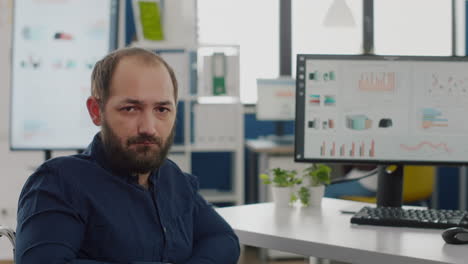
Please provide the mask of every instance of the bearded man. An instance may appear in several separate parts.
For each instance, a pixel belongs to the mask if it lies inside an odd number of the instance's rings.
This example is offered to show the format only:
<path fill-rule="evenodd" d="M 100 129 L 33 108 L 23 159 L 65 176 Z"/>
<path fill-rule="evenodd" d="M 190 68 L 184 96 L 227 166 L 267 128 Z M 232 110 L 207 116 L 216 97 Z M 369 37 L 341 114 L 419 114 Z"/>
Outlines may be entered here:
<path fill-rule="evenodd" d="M 110 53 L 95 65 L 92 75 L 92 94 L 87 101 L 87 108 L 93 123 L 101 128 L 85 152 L 77 155 L 55 158 L 44 163 L 27 179 L 20 196 L 18 210 L 18 220 L 15 255 L 17 264 L 86 263 L 195 263 L 199 264 L 236 263 L 239 256 L 239 246 L 238 239 L 230 227 L 198 193 L 198 182 L 195 176 L 182 172 L 176 164 L 165 158 L 173 142 L 178 90 L 177 81 L 173 70 L 162 58 L 151 52 L 140 48 L 126 48 Z"/>

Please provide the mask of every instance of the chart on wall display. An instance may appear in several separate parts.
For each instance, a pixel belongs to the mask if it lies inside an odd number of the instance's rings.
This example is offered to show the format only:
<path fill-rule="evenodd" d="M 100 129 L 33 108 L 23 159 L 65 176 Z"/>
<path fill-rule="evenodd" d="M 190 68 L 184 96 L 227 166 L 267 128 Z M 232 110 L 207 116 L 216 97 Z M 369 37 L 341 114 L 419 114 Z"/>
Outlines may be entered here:
<path fill-rule="evenodd" d="M 423 57 L 402 57 L 307 55 L 299 55 L 296 93 L 299 104 L 296 121 L 300 123 L 295 156 L 300 160 L 328 160 L 332 159 L 356 161 L 397 161 L 432 162 L 464 162 L 468 161 L 468 101 L 468 60 L 461 58 Z"/>
<path fill-rule="evenodd" d="M 270 79 L 257 79 L 257 95 L 258 99 L 256 107 L 256 116 L 257 120 L 294 120 L 295 114 L 295 80 L 291 78 L 281 77 L 282 78 Z"/>
<path fill-rule="evenodd" d="M 118 0 L 23 0 L 15 1 L 13 23 L 14 28 L 13 35 L 11 98 L 11 119 L 10 143 L 12 149 L 81 149 L 86 147 L 98 129 L 90 120 L 86 107 L 86 99 L 90 95 L 91 73 L 95 63 L 116 46 L 116 31 L 118 8 Z"/>

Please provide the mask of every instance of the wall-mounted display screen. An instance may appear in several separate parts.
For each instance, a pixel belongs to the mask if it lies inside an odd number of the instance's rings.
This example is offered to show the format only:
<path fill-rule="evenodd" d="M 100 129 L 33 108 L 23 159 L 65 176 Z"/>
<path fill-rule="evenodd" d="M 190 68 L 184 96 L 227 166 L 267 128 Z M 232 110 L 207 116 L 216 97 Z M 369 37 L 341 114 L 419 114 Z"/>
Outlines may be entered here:
<path fill-rule="evenodd" d="M 88 115 L 85 102 L 90 93 L 90 77 L 94 63 L 117 46 L 118 0 L 23 0 L 15 1 L 14 10 L 11 92 L 10 129 L 10 145 L 12 149 L 81 149 L 86 147 L 98 129 L 91 121 Z"/>

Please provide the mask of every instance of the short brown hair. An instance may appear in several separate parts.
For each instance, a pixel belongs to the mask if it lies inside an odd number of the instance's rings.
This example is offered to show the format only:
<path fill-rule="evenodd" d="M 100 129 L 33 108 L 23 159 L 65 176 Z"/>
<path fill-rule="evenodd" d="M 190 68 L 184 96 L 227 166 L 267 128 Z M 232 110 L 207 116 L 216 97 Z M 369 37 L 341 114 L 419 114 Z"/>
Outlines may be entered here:
<path fill-rule="evenodd" d="M 178 96 L 178 86 L 175 74 L 172 68 L 168 65 L 166 61 L 156 54 L 145 49 L 132 47 L 133 48 L 126 48 L 115 50 L 96 63 L 93 70 L 91 78 L 91 95 L 100 100 L 100 107 L 104 108 L 105 104 L 109 98 L 111 81 L 118 64 L 124 57 L 134 57 L 139 59 L 143 63 L 147 65 L 158 65 L 163 64 L 169 72 L 174 89 L 174 99 L 177 104 Z"/>

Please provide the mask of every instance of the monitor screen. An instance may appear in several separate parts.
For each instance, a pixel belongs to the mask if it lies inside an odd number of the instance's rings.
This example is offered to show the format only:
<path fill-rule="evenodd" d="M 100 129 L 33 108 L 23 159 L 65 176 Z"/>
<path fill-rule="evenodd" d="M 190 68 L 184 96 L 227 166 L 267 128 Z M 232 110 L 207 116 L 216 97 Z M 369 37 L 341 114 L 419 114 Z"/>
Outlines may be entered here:
<path fill-rule="evenodd" d="M 90 93 L 90 77 L 94 63 L 117 46 L 118 0 L 24 0 L 15 2 L 13 26 L 11 95 L 10 110 L 10 148 L 15 149 L 84 149 L 98 130 L 91 121 L 88 115 L 85 102 Z"/>
<path fill-rule="evenodd" d="M 468 112 L 468 59 L 459 57 L 433 57 L 337 55 L 310 55 L 300 54 L 297 58 L 297 66 L 295 152 L 295 161 L 312 162 L 324 162 L 394 164 L 468 164 L 468 120 L 466 116 Z"/>
<path fill-rule="evenodd" d="M 282 78 L 270 79 L 257 79 L 257 83 L 258 99 L 256 107 L 256 118 L 259 120 L 269 120 L 278 121 L 295 120 L 295 95 L 296 83 L 294 79 L 286 77 L 280 77 Z"/>

